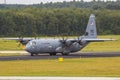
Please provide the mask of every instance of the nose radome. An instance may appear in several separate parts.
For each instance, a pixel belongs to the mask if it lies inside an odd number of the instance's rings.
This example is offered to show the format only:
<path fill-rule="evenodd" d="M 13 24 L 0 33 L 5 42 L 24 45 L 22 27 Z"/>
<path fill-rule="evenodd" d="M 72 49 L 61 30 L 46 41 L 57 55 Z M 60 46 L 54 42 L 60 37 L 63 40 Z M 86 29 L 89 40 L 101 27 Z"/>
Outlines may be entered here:
<path fill-rule="evenodd" d="M 28 52 L 30 52 L 30 47 L 28 46 L 26 46 L 25 50 Z"/>

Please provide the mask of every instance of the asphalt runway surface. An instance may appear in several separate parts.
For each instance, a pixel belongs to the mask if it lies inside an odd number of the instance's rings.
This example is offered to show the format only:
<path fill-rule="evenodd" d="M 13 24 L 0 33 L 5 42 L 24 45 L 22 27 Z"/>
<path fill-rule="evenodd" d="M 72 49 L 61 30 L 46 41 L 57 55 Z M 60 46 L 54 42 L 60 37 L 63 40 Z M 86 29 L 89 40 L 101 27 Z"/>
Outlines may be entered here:
<path fill-rule="evenodd" d="M 18 56 L 0 56 L 0 61 L 4 61 L 17 60 L 37 60 L 50 59 L 57 59 L 62 57 L 63 58 L 90 58 L 97 57 L 95 58 L 102 57 L 120 57 L 120 52 L 83 52 L 85 53 L 81 52 L 76 52 L 78 53 L 72 53 L 67 56 L 63 56 L 60 54 L 55 55 L 57 56 L 51 56 L 48 54 L 41 54 L 33 56 L 30 56 L 30 54 L 25 54 L 21 56 L 22 55 Z"/>

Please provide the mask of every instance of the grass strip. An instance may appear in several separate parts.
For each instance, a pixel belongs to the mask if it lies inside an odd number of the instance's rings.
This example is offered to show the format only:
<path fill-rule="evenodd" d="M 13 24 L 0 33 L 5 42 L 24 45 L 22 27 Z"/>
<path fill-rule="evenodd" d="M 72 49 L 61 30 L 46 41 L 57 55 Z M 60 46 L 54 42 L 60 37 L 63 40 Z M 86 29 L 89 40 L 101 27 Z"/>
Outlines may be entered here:
<path fill-rule="evenodd" d="M 64 61 L 62 62 L 60 62 L 56 59 L 50 60 L 24 60 L 8 61 L 0 61 L 0 76 L 94 76 L 105 77 L 103 76 L 108 77 L 120 77 L 120 57 L 112 57 L 114 58 L 110 57 L 109 58 L 105 57 L 107 58 L 85 58 L 69 59 L 64 59 Z"/>

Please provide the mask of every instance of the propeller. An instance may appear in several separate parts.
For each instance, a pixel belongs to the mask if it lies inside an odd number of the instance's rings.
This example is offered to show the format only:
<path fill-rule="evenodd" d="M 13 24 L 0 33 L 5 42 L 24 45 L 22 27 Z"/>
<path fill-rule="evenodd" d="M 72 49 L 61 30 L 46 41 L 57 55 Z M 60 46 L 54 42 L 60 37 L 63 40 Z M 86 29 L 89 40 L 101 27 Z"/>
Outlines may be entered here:
<path fill-rule="evenodd" d="M 81 46 L 82 44 L 82 39 L 85 37 L 80 37 L 76 38 L 78 39 L 77 44 L 78 42 Z"/>
<path fill-rule="evenodd" d="M 66 44 L 67 38 L 65 40 L 64 36 L 62 39 L 62 43 L 65 44 Z"/>
<path fill-rule="evenodd" d="M 59 41 L 64 45 L 61 47 L 65 48 L 66 47 L 70 47 L 71 46 L 73 42 L 71 41 L 67 38 L 64 38 L 63 36 L 62 40 Z"/>
<path fill-rule="evenodd" d="M 20 38 L 16 41 L 19 43 L 18 46 L 19 47 L 22 45 L 24 40 L 23 41 L 23 37 L 18 37 Z"/>
<path fill-rule="evenodd" d="M 62 37 L 62 40 L 59 41 L 62 43 L 62 47 L 65 48 L 67 45 L 67 38 Z"/>

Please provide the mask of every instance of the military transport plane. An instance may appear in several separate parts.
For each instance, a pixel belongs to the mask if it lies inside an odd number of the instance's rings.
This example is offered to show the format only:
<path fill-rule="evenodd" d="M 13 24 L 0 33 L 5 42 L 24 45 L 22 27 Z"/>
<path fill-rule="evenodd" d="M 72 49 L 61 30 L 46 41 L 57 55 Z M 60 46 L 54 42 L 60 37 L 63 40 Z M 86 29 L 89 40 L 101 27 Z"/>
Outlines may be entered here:
<path fill-rule="evenodd" d="M 83 36 L 73 39 L 63 39 L 65 38 L 61 39 L 49 39 L 51 38 L 46 39 L 42 39 L 26 38 L 10 38 L 8 39 L 17 40 L 24 45 L 26 45 L 26 46 L 25 50 L 31 54 L 31 56 L 34 56 L 35 54 L 44 53 L 49 53 L 51 55 L 56 55 L 57 53 L 61 53 L 63 55 L 68 55 L 70 53 L 79 51 L 89 44 L 91 42 L 100 42 L 107 41 L 111 41 L 114 39 L 98 39 L 97 36 L 96 25 L 95 18 L 94 14 L 91 14 L 89 18 L 89 19 L 85 33 Z"/>

